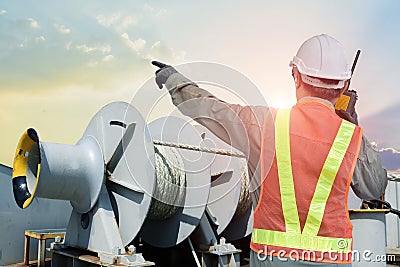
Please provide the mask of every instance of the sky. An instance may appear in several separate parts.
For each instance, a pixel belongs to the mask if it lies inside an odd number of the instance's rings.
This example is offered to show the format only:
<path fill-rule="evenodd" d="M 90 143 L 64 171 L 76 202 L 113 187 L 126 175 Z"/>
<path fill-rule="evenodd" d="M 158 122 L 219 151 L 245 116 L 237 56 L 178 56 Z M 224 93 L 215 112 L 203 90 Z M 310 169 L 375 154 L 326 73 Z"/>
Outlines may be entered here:
<path fill-rule="evenodd" d="M 130 102 L 137 90 L 147 81 L 154 78 L 155 69 L 149 62 L 155 59 L 174 65 L 197 61 L 214 62 L 228 66 L 246 75 L 258 88 L 270 106 L 285 107 L 295 104 L 295 97 L 289 64 L 302 42 L 314 35 L 325 33 L 339 39 L 346 51 L 348 62 L 352 61 L 357 49 L 361 49 L 361 55 L 352 80 L 352 88 L 358 91 L 359 99 L 357 106 L 360 122 L 366 136 L 384 155 L 386 167 L 395 170 L 400 169 L 400 140 L 399 136 L 400 92 L 398 85 L 398 62 L 400 58 L 400 32 L 399 1 L 345 0 L 329 1 L 323 0 L 285 1 L 209 1 L 145 1 L 139 0 L 101 1 L 1 0 L 0 8 L 0 163 L 12 165 L 13 157 L 20 135 L 29 127 L 36 128 L 42 141 L 73 144 L 79 140 L 92 116 L 105 105 L 114 101 Z M 154 82 L 154 88 L 149 88 L 149 94 L 155 94 L 158 90 Z"/>

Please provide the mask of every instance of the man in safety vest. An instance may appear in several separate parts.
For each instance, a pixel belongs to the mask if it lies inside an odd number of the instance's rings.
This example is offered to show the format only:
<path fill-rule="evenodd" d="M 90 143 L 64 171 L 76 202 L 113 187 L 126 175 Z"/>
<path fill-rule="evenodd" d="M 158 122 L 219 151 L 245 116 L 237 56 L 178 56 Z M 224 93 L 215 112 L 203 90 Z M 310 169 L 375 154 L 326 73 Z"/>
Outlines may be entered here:
<path fill-rule="evenodd" d="M 290 109 L 285 110 L 256 106 L 244 106 L 226 103 L 195 84 L 168 65 L 162 66 L 156 73 L 156 82 L 161 89 L 164 84 L 171 94 L 172 100 L 182 113 L 196 120 L 222 139 L 246 154 L 253 184 L 261 184 L 253 193 L 253 200 L 255 208 L 250 260 L 252 266 L 322 266 L 351 265 L 352 229 L 347 209 L 348 193 L 350 186 L 360 199 L 377 199 L 383 194 L 387 184 L 386 172 L 382 167 L 379 155 L 372 147 L 363 135 L 362 130 L 357 124 L 356 114 L 341 113 L 343 119 L 336 114 L 334 108 L 335 103 L 347 87 L 351 74 L 343 49 L 339 42 L 330 36 L 323 34 L 307 39 L 299 49 L 290 64 L 295 85 L 297 104 Z"/>

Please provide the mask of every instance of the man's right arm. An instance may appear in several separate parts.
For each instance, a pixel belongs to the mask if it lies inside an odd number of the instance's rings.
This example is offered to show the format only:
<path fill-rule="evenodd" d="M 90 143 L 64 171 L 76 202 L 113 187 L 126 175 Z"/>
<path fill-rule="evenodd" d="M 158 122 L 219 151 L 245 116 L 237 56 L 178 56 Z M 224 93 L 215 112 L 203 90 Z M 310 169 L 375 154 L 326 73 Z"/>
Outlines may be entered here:
<path fill-rule="evenodd" d="M 254 106 L 243 106 L 236 104 L 231 104 L 222 100 L 205 90 L 199 87 L 180 73 L 174 73 L 168 79 L 165 84 L 171 95 L 173 104 L 185 115 L 190 117 L 207 128 L 222 140 L 243 152 L 250 157 L 253 155 L 258 158 L 260 153 L 261 130 L 266 116 L 270 115 L 268 107 Z"/>
<path fill-rule="evenodd" d="M 207 91 L 199 87 L 194 83 L 179 73 L 173 73 L 168 79 L 165 84 L 171 95 L 173 104 L 185 115 L 190 117 L 207 128 L 223 141 L 243 152 L 246 156 L 248 163 L 249 172 L 251 179 L 251 189 L 254 203 L 258 203 L 259 193 L 259 187 L 261 179 L 260 158 L 262 129 L 267 128 L 273 131 L 273 118 L 270 108 L 263 106 L 243 106 L 235 104 L 231 104 L 223 101 Z M 265 162 L 272 161 L 274 153 L 268 149 L 264 154 Z M 267 135 L 273 138 L 273 132 L 268 132 Z"/>

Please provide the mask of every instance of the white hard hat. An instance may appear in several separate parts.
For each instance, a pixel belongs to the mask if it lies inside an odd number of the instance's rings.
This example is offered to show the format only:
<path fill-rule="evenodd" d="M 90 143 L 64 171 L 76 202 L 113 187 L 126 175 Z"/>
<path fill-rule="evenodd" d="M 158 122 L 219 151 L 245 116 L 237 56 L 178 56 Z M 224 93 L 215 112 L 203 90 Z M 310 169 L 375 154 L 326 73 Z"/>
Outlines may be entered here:
<path fill-rule="evenodd" d="M 290 66 L 296 66 L 301 75 L 303 81 L 308 84 L 319 87 L 330 88 L 335 89 L 343 87 L 345 81 L 351 78 L 351 72 L 348 64 L 347 63 L 345 52 L 341 44 L 335 39 L 325 34 L 312 37 L 304 42 L 299 49 L 296 55 L 290 63 Z M 338 84 L 329 84 L 325 83 L 319 79 L 314 78 L 320 78 L 333 80 L 337 80 Z"/>

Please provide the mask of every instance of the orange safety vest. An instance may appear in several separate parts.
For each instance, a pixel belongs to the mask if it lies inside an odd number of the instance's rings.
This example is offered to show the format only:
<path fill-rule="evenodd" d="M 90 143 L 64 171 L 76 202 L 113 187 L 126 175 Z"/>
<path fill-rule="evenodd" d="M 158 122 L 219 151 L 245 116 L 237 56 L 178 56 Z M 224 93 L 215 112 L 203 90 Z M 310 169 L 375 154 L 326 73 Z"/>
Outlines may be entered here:
<path fill-rule="evenodd" d="M 252 236 L 251 247 L 256 253 L 281 257 L 320 262 L 345 263 L 351 263 L 352 233 L 352 226 L 349 218 L 347 206 L 348 192 L 358 155 L 362 137 L 362 128 L 339 118 L 329 107 L 318 101 L 309 101 L 295 105 L 291 110 L 278 110 L 275 117 L 275 144 L 270 144 L 264 131 L 261 150 L 261 172 L 263 178 L 259 202 L 254 213 L 254 227 Z M 271 169 L 263 165 L 263 151 L 271 150 L 266 146 L 275 145 L 275 154 Z"/>

